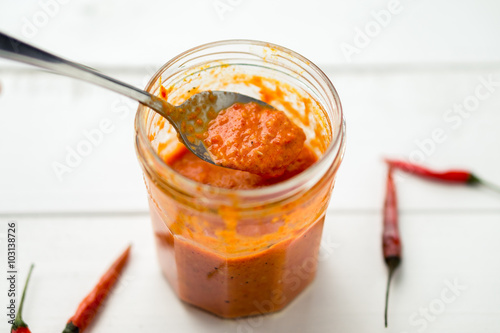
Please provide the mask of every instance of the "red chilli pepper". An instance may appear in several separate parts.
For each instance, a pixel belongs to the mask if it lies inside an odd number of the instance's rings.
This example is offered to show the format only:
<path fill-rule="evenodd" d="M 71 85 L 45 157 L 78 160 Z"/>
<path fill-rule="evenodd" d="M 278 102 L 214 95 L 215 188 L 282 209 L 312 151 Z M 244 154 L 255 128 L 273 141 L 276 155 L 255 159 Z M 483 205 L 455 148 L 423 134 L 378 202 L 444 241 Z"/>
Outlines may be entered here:
<path fill-rule="evenodd" d="M 425 167 L 404 161 L 398 160 L 390 160 L 386 160 L 389 166 L 424 178 L 441 181 L 447 183 L 459 184 L 474 185 L 482 185 L 494 190 L 500 192 L 500 188 L 481 179 L 469 171 L 461 170 L 450 170 L 441 172 L 432 170 Z"/>
<path fill-rule="evenodd" d="M 24 302 L 26 292 L 29 281 L 34 267 L 34 265 L 32 264 L 29 271 L 28 276 L 26 280 L 19 307 L 19 310 L 17 314 L 13 324 L 11 328 L 11 333 L 32 333 L 29 329 L 27 324 L 23 321 L 22 317 L 22 313 Z"/>
<path fill-rule="evenodd" d="M 392 168 L 389 168 L 386 187 L 386 194 L 383 212 L 383 231 L 382 238 L 384 259 L 389 269 L 389 273 L 386 290 L 385 309 L 384 320 L 385 318 L 385 328 L 388 322 L 387 318 L 390 283 L 395 270 L 399 265 L 401 261 L 401 239 L 399 234 L 398 221 L 398 209 L 395 185 L 392 175 Z"/>
<path fill-rule="evenodd" d="M 122 270 L 127 262 L 129 255 L 131 246 L 129 245 L 126 249 L 101 278 L 98 283 L 94 288 L 84 299 L 80 304 L 74 315 L 69 320 L 63 332 L 64 333 L 82 333 L 86 329 L 98 312 L 98 309 L 102 304 L 110 291 L 118 279 Z"/>

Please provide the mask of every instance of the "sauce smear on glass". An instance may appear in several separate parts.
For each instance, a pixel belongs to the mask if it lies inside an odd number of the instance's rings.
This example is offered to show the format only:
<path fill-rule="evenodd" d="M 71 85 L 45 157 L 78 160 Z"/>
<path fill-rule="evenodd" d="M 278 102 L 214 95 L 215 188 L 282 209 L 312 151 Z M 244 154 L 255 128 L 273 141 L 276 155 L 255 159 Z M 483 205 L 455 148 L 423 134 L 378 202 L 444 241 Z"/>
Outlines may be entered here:
<path fill-rule="evenodd" d="M 283 173 L 278 177 L 269 178 L 248 172 L 221 167 L 204 161 L 195 155 L 183 146 L 177 153 L 169 158 L 167 162 L 174 170 L 185 177 L 197 182 L 223 188 L 232 189 L 250 189 L 268 186 L 284 181 L 296 175 L 305 170 L 317 161 L 317 157 L 311 149 L 304 146 L 296 159 L 286 166 Z"/>

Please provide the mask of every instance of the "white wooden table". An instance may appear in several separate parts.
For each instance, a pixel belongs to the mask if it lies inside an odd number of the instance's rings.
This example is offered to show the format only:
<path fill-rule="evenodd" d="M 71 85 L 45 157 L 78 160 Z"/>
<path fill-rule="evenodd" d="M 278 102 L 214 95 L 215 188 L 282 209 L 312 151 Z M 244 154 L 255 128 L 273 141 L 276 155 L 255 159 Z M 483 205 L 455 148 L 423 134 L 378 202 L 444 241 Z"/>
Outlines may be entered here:
<path fill-rule="evenodd" d="M 500 184 L 500 48 L 498 41 L 500 4 L 493 0 L 451 2 L 443 0 L 357 1 L 292 1 L 282 2 L 230 0 L 196 1 L 144 1 L 132 4 L 120 1 L 0 1 L 0 29 L 66 57 L 89 65 L 141 87 L 159 66 L 186 49 L 209 41 L 231 38 L 249 38 L 271 41 L 298 51 L 323 68 L 340 93 L 347 120 L 348 147 L 326 220 L 320 266 L 316 281 L 281 313 L 251 319 L 222 320 L 179 302 L 162 276 L 157 265 L 143 182 L 133 145 L 133 120 L 136 104 L 105 90 L 5 61 L 0 62 L 0 266 L 3 276 L 7 276 L 6 235 L 9 220 L 18 223 L 18 292 L 22 287 L 30 262 L 36 263 L 23 316 L 34 332 L 60 332 L 78 303 L 129 241 L 133 243 L 131 265 L 90 332 L 403 332 L 499 332 L 500 324 L 500 195 L 480 188 L 449 187 L 400 175 L 397 180 L 404 251 L 403 262 L 394 279 L 391 291 L 389 329 L 383 327 L 384 290 L 387 276 L 381 253 L 381 208 L 384 194 L 385 168 L 381 157 L 420 158 L 424 164 L 438 168 L 457 167 L 469 168 L 490 181 Z M 82 159 L 76 161 L 70 172 L 58 176 L 52 165 L 62 161 L 105 120 L 109 128 Z M 8 284 L 6 278 L 0 278 L 1 330 L 8 330 L 6 312 Z M 431 141 L 435 130 L 444 132 L 445 140 Z M 463 106 L 462 114 L 453 112 L 454 105 Z"/>

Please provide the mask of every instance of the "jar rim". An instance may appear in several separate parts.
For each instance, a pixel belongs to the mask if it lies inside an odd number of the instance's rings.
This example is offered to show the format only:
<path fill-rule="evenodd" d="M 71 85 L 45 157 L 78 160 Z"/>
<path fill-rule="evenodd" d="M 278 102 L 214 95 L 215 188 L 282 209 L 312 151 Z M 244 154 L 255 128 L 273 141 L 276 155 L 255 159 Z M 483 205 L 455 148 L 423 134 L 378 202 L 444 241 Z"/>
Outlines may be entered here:
<path fill-rule="evenodd" d="M 332 94 L 338 113 L 338 121 L 332 124 L 332 139 L 323 154 L 319 157 L 318 161 L 302 172 L 295 176 L 282 182 L 267 186 L 251 189 L 227 189 L 197 182 L 182 175 L 171 168 L 156 152 L 150 142 L 147 134 L 146 121 L 140 120 L 144 112 L 155 112 L 148 107 L 139 103 L 135 121 L 135 132 L 139 139 L 147 143 L 145 147 L 153 158 L 156 166 L 176 175 L 183 185 L 200 190 L 205 190 L 218 195 L 235 195 L 249 199 L 266 197 L 278 193 L 291 193 L 310 182 L 312 175 L 320 175 L 313 178 L 322 178 L 332 166 L 338 167 L 343 157 L 345 149 L 345 121 L 341 103 L 337 91 L 327 76 L 317 65 L 298 53 L 285 47 L 272 43 L 248 39 L 227 39 L 203 44 L 192 48 L 181 53 L 164 64 L 152 77 L 147 84 L 145 90 L 149 91 L 156 83 L 161 75 L 171 66 L 191 54 L 215 47 L 234 45 L 251 45 L 265 47 L 278 50 L 285 53 L 307 65 L 309 70 L 313 70 L 317 76 L 314 80 L 326 83 L 328 89 Z M 140 146 L 136 139 L 136 151 L 140 155 Z"/>

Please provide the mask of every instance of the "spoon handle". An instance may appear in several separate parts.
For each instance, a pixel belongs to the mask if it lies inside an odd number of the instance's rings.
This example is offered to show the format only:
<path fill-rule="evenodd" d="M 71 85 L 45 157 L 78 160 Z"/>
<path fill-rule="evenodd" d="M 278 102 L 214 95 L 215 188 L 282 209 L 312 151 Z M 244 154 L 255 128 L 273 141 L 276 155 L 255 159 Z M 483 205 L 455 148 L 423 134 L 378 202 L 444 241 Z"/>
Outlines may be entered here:
<path fill-rule="evenodd" d="M 79 79 L 96 84 L 131 98 L 156 109 L 158 106 L 158 98 L 144 91 L 130 85 L 107 76 L 89 67 L 73 62 L 61 58 L 32 46 L 0 32 L 0 57 L 29 64 L 49 70 L 59 74 Z"/>

